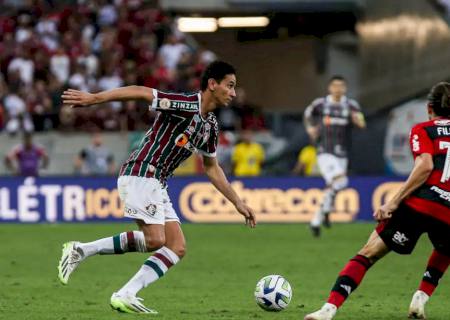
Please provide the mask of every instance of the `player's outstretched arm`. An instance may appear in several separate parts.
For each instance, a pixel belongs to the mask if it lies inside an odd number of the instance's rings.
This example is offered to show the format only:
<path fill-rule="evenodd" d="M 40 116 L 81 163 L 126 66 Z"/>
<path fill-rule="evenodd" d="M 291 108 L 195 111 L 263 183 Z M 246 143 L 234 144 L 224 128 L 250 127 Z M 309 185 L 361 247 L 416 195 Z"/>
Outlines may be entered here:
<path fill-rule="evenodd" d="M 429 176 L 433 170 L 433 159 L 431 154 L 428 153 L 424 153 L 416 157 L 414 167 L 407 180 L 404 184 L 391 200 L 385 204 L 375 211 L 373 215 L 375 219 L 379 220 L 388 219 L 392 216 L 392 212 L 396 210 L 401 202 L 402 201 L 409 196 L 419 187 L 426 182 Z"/>
<path fill-rule="evenodd" d="M 203 159 L 203 163 L 206 175 L 207 175 L 211 182 L 216 188 L 220 192 L 231 202 L 233 203 L 236 209 L 239 213 L 245 217 L 246 224 L 252 228 L 256 227 L 256 218 L 254 213 L 252 209 L 244 203 L 240 197 L 236 193 L 232 188 L 225 175 L 222 169 L 219 165 L 216 158 L 204 156 Z"/>
<path fill-rule="evenodd" d="M 153 90 L 150 88 L 142 86 L 127 86 L 110 90 L 94 93 L 85 92 L 77 90 L 71 89 L 64 91 L 62 95 L 63 103 L 68 105 L 77 106 L 86 106 L 103 103 L 111 101 L 136 100 L 141 99 L 146 101 L 151 104 L 153 100 Z"/>

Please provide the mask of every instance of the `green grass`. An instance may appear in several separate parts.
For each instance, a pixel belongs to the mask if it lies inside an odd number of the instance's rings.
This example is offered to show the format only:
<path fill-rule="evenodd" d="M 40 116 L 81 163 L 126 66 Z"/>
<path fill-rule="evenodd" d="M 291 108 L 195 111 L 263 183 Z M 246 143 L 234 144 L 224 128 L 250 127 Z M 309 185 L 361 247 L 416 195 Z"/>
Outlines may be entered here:
<path fill-rule="evenodd" d="M 0 319 L 56 319 L 60 320 L 79 319 L 134 319 L 141 318 L 199 320 L 208 319 L 302 319 L 305 314 L 321 306 L 342 266 L 353 256 L 366 240 L 374 225 L 368 224 L 336 225 L 320 239 L 312 239 L 306 225 L 259 225 L 257 229 L 251 230 L 239 225 L 184 225 L 188 246 L 188 255 L 162 279 L 140 292 L 146 304 L 160 312 L 157 316 L 130 315 L 114 313 L 109 307 L 110 294 L 118 289 L 135 273 L 146 258 L 143 254 L 133 253 L 116 256 L 97 256 L 85 261 L 72 276 L 68 286 L 61 286 L 57 280 L 56 268 L 62 243 L 69 240 L 87 241 L 115 234 L 133 228 L 130 224 L 73 224 L 69 225 L 0 225 L 0 284 Z M 417 286 L 432 248 L 424 236 L 412 256 L 401 256 L 390 254 L 371 270 L 362 285 L 339 312 L 337 318 L 346 320 L 405 319 L 410 299 Z M 255 305 L 253 293 L 256 282 L 263 276 L 274 273 L 283 275 L 291 282 L 294 294 L 290 306 L 282 313 L 267 313 Z M 448 275 L 442 282 L 426 309 L 431 320 L 448 320 L 450 316 L 450 289 Z"/>

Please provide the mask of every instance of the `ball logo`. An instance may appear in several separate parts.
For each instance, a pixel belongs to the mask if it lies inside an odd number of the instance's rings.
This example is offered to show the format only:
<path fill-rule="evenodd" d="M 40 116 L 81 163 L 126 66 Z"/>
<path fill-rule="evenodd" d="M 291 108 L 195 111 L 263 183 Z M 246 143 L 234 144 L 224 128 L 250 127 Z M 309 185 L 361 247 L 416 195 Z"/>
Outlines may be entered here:
<path fill-rule="evenodd" d="M 166 98 L 162 98 L 164 99 L 161 99 L 159 105 L 160 103 L 160 108 L 163 109 L 169 109 L 171 105 L 171 104 L 170 100 Z"/>
<path fill-rule="evenodd" d="M 176 146 L 180 147 L 184 147 L 188 142 L 188 137 L 187 135 L 183 133 L 178 136 L 177 137 L 175 141 L 176 141 Z"/>

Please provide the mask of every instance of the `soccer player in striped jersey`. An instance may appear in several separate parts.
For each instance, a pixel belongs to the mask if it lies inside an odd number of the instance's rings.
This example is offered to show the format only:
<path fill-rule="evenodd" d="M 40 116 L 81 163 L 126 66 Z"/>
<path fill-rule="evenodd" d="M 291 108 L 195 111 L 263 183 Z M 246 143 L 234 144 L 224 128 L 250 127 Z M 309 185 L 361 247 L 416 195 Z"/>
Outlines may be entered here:
<path fill-rule="evenodd" d="M 434 247 L 423 277 L 418 289 L 413 296 L 409 309 L 409 318 L 416 319 L 425 319 L 425 305 L 433 293 L 450 263 L 450 83 L 440 82 L 432 88 L 428 97 L 428 107 L 429 121 L 418 124 L 412 128 L 410 136 L 410 147 L 415 160 L 414 167 L 407 180 L 394 197 L 374 212 L 374 216 L 379 222 L 377 228 L 371 235 L 366 245 L 351 259 L 340 273 L 327 301 L 320 310 L 306 316 L 304 320 L 331 320 L 335 315 L 336 311 L 359 285 L 368 269 L 391 250 L 400 254 L 411 254 L 418 240 L 423 233 L 427 233 L 430 240 Z"/>
<path fill-rule="evenodd" d="M 235 96 L 236 77 L 234 68 L 228 63 L 217 61 L 210 64 L 203 73 L 201 81 L 201 92 L 193 94 L 184 94 L 166 93 L 146 87 L 138 86 L 129 86 L 93 94 L 70 89 L 62 94 L 64 104 L 82 107 L 119 100 L 141 99 L 147 101 L 153 110 L 160 111 L 152 127 L 146 134 L 137 150 L 133 152 L 122 166 L 118 180 L 118 189 L 121 199 L 124 203 L 124 216 L 135 219 L 140 230 L 124 232 L 114 236 L 87 243 L 73 241 L 63 245 L 63 253 L 58 268 L 60 281 L 66 285 L 70 275 L 85 258 L 98 254 L 122 254 L 128 252 L 155 252 L 144 263 L 136 274 L 119 290 L 112 295 L 110 303 L 114 310 L 130 313 L 157 313 L 146 307 L 136 295 L 139 291 L 160 278 L 185 255 L 185 240 L 178 217 L 173 208 L 167 192 L 167 181 L 177 167 L 194 152 L 202 154 L 205 172 L 212 183 L 235 207 L 238 212 L 245 217 L 246 225 L 255 228 L 256 222 L 254 213 L 232 189 L 216 159 L 216 151 L 218 139 L 218 124 L 213 111 L 218 107 L 227 106 Z"/>
<path fill-rule="evenodd" d="M 323 222 L 326 227 L 330 226 L 329 214 L 333 208 L 336 195 L 339 191 L 344 189 L 348 184 L 347 171 L 348 159 L 347 159 L 350 142 L 352 125 L 362 129 L 366 126 L 363 114 L 358 103 L 354 100 L 346 97 L 347 88 L 346 81 L 342 76 L 333 76 L 330 80 L 328 86 L 329 95 L 315 100 L 305 109 L 304 118 L 304 122 L 306 129 L 311 141 L 316 142 L 318 155 L 317 160 L 319 169 L 326 183 L 326 186 L 322 203 L 312 220 L 310 226 L 314 236 L 320 236 L 320 228 Z"/>

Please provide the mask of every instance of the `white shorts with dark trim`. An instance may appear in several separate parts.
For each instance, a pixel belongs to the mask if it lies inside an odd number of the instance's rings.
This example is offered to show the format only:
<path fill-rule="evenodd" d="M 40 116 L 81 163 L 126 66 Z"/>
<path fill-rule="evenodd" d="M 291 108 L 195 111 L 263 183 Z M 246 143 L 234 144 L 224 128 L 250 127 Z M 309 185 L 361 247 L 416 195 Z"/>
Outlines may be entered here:
<path fill-rule="evenodd" d="M 317 160 L 319 169 L 324 179 L 329 186 L 335 178 L 339 176 L 346 176 L 347 174 L 348 158 L 341 158 L 329 153 L 323 153 L 318 155 Z"/>
<path fill-rule="evenodd" d="M 118 179 L 118 190 L 120 198 L 124 203 L 124 216 L 130 218 L 142 220 L 146 224 L 159 224 L 163 225 L 167 222 L 172 221 L 181 222 L 174 209 L 165 187 L 164 189 L 161 184 L 157 179 L 134 176 L 120 176 Z"/>

